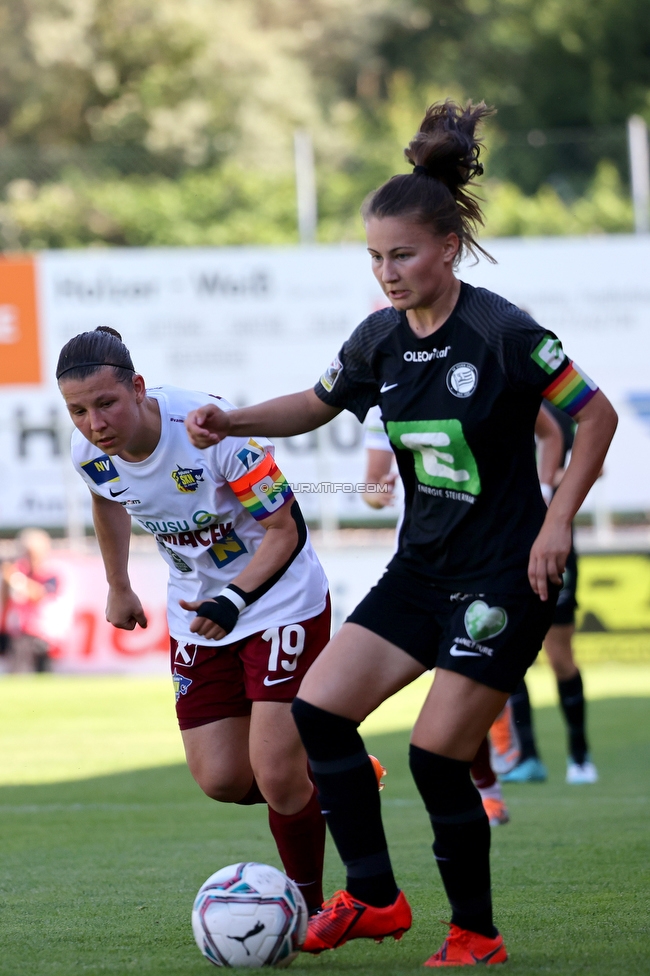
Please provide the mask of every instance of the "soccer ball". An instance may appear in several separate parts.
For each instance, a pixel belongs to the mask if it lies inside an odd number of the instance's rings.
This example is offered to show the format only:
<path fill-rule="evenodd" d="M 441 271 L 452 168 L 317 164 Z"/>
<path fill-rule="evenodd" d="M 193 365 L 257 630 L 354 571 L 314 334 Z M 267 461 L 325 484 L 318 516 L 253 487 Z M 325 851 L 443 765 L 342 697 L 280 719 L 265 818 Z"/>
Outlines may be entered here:
<path fill-rule="evenodd" d="M 308 914 L 304 899 L 297 885 L 279 870 L 271 866 L 253 862 L 242 862 L 226 866 L 209 877 L 199 890 L 192 910 L 192 925 L 195 939 L 203 955 L 216 966 L 255 968 L 266 966 L 287 967 L 298 953 L 306 937 Z"/>

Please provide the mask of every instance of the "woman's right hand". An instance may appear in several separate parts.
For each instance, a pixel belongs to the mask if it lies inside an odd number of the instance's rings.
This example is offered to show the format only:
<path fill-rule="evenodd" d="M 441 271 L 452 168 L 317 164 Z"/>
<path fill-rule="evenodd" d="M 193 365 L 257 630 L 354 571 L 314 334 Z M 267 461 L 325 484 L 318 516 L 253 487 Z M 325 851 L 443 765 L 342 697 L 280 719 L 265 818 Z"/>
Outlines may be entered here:
<path fill-rule="evenodd" d="M 147 619 L 140 600 L 130 586 L 122 587 L 109 587 L 106 611 L 106 620 L 118 629 L 133 630 L 138 623 L 143 629 L 147 627 Z"/>
<path fill-rule="evenodd" d="M 208 404 L 190 412 L 184 421 L 190 440 L 195 447 L 202 449 L 215 445 L 228 436 L 230 425 L 228 413 L 213 404 Z"/>
<path fill-rule="evenodd" d="M 396 490 L 397 472 L 392 472 L 380 478 L 377 486 L 378 490 L 374 492 L 364 492 L 363 497 L 365 502 L 372 508 L 379 509 L 390 506 L 394 503 L 396 497 L 395 488 Z"/>

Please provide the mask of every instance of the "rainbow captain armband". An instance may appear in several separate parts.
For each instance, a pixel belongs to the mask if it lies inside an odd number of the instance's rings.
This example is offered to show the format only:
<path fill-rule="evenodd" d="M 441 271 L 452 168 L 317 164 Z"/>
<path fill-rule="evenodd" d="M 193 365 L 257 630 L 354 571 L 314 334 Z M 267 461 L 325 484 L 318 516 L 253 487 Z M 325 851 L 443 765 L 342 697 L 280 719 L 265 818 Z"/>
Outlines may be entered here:
<path fill-rule="evenodd" d="M 235 481 L 229 483 L 237 498 L 247 511 L 257 520 L 263 520 L 283 506 L 286 502 L 294 497 L 290 487 L 284 476 L 277 466 L 272 455 L 268 452 L 262 461 L 243 476 Z"/>
<path fill-rule="evenodd" d="M 570 362 L 562 372 L 542 393 L 542 397 L 564 412 L 574 417 L 589 402 L 599 389 L 587 375 L 581 372 L 574 362 Z"/>

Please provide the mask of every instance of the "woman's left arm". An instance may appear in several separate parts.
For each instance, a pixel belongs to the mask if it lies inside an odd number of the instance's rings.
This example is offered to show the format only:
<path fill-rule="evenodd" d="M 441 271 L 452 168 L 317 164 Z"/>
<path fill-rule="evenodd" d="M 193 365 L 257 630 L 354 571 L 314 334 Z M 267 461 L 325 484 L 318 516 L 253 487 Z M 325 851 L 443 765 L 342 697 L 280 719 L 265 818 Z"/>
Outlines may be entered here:
<path fill-rule="evenodd" d="M 571 529 L 572 521 L 590 489 L 600 474 L 607 451 L 617 426 L 618 418 L 614 409 L 602 392 L 598 391 L 584 408 L 574 418 L 578 425 L 570 461 L 560 485 L 550 505 L 541 530 L 531 549 L 528 571 L 529 580 L 532 588 L 544 602 L 548 597 L 548 578 L 557 585 L 561 585 L 567 557 L 571 546 Z"/>

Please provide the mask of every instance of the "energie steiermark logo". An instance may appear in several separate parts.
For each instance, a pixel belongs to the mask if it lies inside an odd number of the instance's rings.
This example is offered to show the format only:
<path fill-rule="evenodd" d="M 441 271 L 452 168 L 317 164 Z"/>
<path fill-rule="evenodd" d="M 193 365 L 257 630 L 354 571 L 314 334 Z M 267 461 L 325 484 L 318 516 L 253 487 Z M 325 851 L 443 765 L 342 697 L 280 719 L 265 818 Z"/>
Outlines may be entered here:
<path fill-rule="evenodd" d="M 531 357 L 546 373 L 551 374 L 563 363 L 565 356 L 560 340 L 549 335 L 546 335 L 536 348 L 532 352 Z"/>
<path fill-rule="evenodd" d="M 466 630 L 471 639 L 475 641 L 483 641 L 498 636 L 507 627 L 508 619 L 506 611 L 500 607 L 490 607 L 482 600 L 477 600 L 472 602 L 465 612 L 464 621 Z"/>
<path fill-rule="evenodd" d="M 416 476 L 421 484 L 441 488 L 452 488 L 476 495 L 480 494 L 481 484 L 476 461 L 465 439 L 460 421 L 456 419 L 443 420 L 415 421 L 400 422 L 387 421 L 387 429 L 390 440 L 399 449 L 408 449 L 413 452 Z"/>

